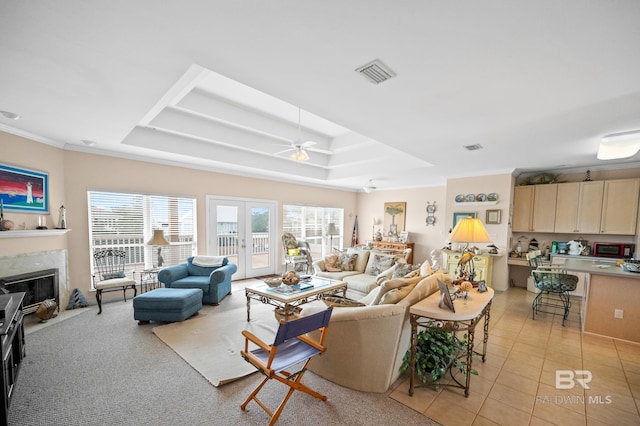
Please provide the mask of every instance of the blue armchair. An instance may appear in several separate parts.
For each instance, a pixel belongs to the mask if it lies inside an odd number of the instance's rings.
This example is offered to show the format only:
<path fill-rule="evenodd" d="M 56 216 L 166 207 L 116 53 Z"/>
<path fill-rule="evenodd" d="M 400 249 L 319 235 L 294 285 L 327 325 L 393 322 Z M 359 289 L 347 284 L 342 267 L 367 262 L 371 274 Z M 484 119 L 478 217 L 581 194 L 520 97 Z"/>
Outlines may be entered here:
<path fill-rule="evenodd" d="M 189 257 L 185 263 L 168 267 L 161 270 L 158 274 L 158 280 L 164 284 L 166 288 L 201 288 L 203 292 L 202 304 L 217 305 L 225 296 L 231 292 L 231 280 L 232 276 L 237 270 L 237 265 L 229 263 L 226 257 L 222 260 L 222 266 L 199 266 L 192 263 L 195 257 Z"/>

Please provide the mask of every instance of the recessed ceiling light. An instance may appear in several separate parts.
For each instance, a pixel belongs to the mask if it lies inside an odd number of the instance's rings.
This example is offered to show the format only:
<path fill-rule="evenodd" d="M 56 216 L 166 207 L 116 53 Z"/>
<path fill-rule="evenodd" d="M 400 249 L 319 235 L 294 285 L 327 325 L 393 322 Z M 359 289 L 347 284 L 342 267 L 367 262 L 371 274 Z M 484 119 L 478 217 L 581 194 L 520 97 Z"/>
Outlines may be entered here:
<path fill-rule="evenodd" d="M 87 140 L 82 140 L 83 143 L 87 146 L 95 146 L 96 144 L 96 142 L 95 141 Z"/>
<path fill-rule="evenodd" d="M 6 118 L 13 120 L 17 120 L 20 119 L 20 115 L 14 113 L 9 111 L 4 111 L 0 110 L 0 115 L 1 115 Z"/>

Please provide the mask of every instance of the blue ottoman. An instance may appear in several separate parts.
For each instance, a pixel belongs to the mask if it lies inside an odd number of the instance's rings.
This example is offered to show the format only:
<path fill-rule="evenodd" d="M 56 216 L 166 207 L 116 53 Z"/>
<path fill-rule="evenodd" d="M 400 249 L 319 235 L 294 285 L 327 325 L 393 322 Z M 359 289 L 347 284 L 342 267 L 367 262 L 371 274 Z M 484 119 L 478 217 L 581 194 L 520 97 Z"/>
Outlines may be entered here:
<path fill-rule="evenodd" d="M 146 293 L 141 294 L 133 298 L 134 319 L 139 321 L 139 325 L 151 321 L 174 322 L 182 321 L 197 313 L 202 307 L 202 301 L 203 291 L 200 289 L 187 289 L 159 288 Z"/>

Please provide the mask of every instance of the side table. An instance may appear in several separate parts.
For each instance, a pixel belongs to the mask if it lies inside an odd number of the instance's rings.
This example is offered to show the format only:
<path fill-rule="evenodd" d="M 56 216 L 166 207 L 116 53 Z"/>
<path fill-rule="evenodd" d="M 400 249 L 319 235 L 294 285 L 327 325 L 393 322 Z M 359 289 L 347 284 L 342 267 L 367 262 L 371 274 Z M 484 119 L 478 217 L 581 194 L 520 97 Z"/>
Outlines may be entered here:
<path fill-rule="evenodd" d="M 427 328 L 456 333 L 462 331 L 467 333 L 466 370 L 466 381 L 463 385 L 451 374 L 455 383 L 465 390 L 465 396 L 468 397 L 470 384 L 470 374 L 472 367 L 475 327 L 484 316 L 484 335 L 481 355 L 483 363 L 486 358 L 486 349 L 488 338 L 488 330 L 490 315 L 490 308 L 494 293 L 493 288 L 488 288 L 486 292 L 480 293 L 475 289 L 471 291 L 467 300 L 457 299 L 454 302 L 455 313 L 445 308 L 439 308 L 440 292 L 438 291 L 410 308 L 411 338 L 409 395 L 413 396 L 414 390 L 417 332 L 419 326 Z"/>
<path fill-rule="evenodd" d="M 140 293 L 150 290 L 161 287 L 157 279 L 157 275 L 160 270 L 159 268 L 155 268 L 151 269 L 147 269 L 139 272 L 140 276 Z"/>

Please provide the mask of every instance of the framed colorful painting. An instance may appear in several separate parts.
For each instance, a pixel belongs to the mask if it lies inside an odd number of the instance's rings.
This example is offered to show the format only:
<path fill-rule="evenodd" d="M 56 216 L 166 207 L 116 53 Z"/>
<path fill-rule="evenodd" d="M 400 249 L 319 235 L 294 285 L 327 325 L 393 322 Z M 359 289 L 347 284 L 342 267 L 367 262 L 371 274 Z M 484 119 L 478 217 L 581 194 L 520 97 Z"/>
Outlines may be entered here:
<path fill-rule="evenodd" d="M 48 174 L 41 172 L 0 164 L 0 201 L 4 209 L 8 211 L 15 211 L 41 213 L 48 213 Z"/>

